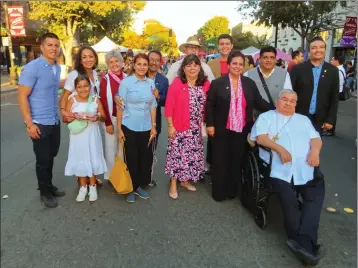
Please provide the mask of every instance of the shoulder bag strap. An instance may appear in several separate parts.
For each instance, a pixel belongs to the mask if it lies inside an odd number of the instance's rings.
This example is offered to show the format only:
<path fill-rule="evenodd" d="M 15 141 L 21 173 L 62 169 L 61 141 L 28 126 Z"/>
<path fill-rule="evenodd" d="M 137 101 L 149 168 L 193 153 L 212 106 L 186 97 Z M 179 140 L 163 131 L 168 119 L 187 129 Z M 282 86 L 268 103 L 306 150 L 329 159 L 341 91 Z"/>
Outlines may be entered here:
<path fill-rule="evenodd" d="M 268 89 L 268 87 L 259 68 L 257 68 L 257 71 L 261 81 L 264 89 L 271 104 L 275 106 L 274 102 Z"/>
<path fill-rule="evenodd" d="M 90 106 L 92 102 L 92 97 L 94 96 L 89 95 L 88 100 L 86 107 L 86 111 L 88 114 Z"/>
<path fill-rule="evenodd" d="M 344 80 L 345 83 L 346 81 L 346 77 L 343 72 L 344 71 L 340 70 L 338 71 L 341 72 L 343 76 Z"/>

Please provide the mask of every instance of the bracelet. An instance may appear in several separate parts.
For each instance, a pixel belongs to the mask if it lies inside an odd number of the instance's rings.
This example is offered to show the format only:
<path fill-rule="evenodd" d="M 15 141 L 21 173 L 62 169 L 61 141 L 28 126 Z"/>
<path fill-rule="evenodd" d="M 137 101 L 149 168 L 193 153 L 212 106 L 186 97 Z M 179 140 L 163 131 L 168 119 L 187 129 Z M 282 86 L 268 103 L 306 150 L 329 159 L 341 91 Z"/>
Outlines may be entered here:
<path fill-rule="evenodd" d="M 29 129 L 35 124 L 33 123 L 28 127 L 26 128 Z"/>
<path fill-rule="evenodd" d="M 65 110 L 65 108 L 60 108 L 60 110 Z"/>
<path fill-rule="evenodd" d="M 152 123 L 153 127 L 154 126 L 158 125 L 156 123 Z"/>
<path fill-rule="evenodd" d="M 173 127 L 173 125 L 168 125 L 168 127 Z"/>

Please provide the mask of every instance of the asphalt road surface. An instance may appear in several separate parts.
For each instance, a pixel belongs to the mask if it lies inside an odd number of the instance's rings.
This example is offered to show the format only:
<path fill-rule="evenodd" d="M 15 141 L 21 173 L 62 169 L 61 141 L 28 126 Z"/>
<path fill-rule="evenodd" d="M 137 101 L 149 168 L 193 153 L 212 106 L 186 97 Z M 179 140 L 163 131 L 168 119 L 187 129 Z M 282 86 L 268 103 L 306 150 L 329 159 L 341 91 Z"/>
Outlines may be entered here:
<path fill-rule="evenodd" d="M 149 190 L 151 196 L 150 200 L 139 200 L 133 204 L 126 203 L 124 197 L 116 194 L 111 186 L 106 184 L 99 191 L 99 200 L 92 204 L 87 201 L 76 204 L 77 187 L 76 178 L 64 177 L 64 168 L 67 157 L 69 135 L 67 128 L 63 126 L 60 152 L 55 162 L 54 173 L 54 184 L 67 192 L 65 197 L 59 199 L 59 206 L 54 209 L 45 208 L 39 201 L 35 172 L 35 164 L 31 141 L 27 136 L 16 101 L 16 95 L 12 93 L 1 97 L 1 197 L 8 195 L 8 199 L 1 199 L 1 268 L 115 268 L 119 267 L 184 268 L 232 268 L 236 267 L 251 268 L 294 268 L 303 266 L 286 247 L 281 213 L 275 198 L 270 201 L 267 229 L 261 230 L 255 225 L 252 215 L 243 208 L 237 199 L 218 203 L 211 198 L 209 182 L 197 184 L 198 191 L 193 193 L 180 188 L 179 200 L 171 200 L 167 195 L 168 178 L 164 173 L 164 165 L 167 137 L 166 133 L 161 134 L 157 151 L 158 161 L 155 173 L 158 186 Z M 324 138 L 324 147 L 322 152 L 321 167 L 326 177 L 326 198 L 320 226 L 320 243 L 325 244 L 328 251 L 326 256 L 317 267 L 332 268 L 344 268 L 357 267 L 357 216 L 343 211 L 346 207 L 357 210 L 357 149 L 356 145 L 357 131 L 357 104 L 355 99 L 340 104 L 336 136 Z M 330 213 L 325 210 L 326 206 L 337 208 L 337 213 Z"/>

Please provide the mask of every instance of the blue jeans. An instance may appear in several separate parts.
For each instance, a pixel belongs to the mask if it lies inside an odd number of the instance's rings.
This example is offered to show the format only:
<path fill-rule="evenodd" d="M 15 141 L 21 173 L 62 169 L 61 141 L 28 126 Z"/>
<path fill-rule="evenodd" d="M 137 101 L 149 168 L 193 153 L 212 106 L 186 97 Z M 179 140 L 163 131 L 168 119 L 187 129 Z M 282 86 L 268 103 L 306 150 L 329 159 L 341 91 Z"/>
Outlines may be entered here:
<path fill-rule="evenodd" d="M 356 85 L 356 81 L 355 77 L 349 77 L 345 80 L 347 80 L 347 83 L 348 85 L 351 90 L 357 90 Z"/>

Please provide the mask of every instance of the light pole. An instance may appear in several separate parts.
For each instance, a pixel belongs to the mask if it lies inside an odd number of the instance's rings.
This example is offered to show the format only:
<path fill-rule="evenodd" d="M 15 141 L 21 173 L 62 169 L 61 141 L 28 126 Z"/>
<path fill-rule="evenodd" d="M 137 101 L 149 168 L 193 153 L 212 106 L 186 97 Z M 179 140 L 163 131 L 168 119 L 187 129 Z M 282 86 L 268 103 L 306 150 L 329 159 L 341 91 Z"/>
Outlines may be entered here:
<path fill-rule="evenodd" d="M 11 85 L 16 85 L 16 73 L 14 61 L 13 52 L 11 35 L 9 22 L 8 13 L 8 6 L 6 1 L 5 0 L 3 4 L 5 15 L 5 27 L 7 32 L 8 38 L 8 43 L 10 58 L 10 66 L 11 64 L 10 71 L 10 81 Z"/>

